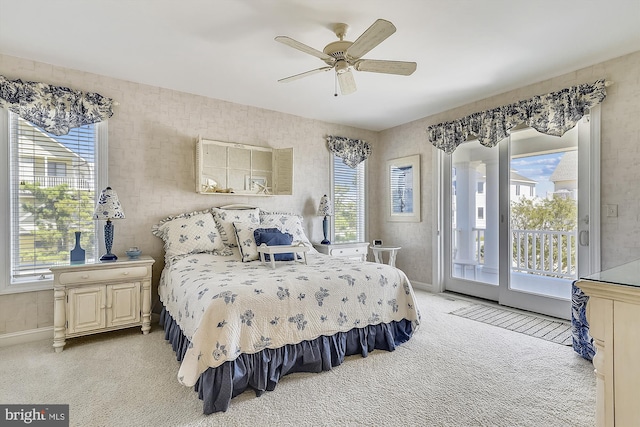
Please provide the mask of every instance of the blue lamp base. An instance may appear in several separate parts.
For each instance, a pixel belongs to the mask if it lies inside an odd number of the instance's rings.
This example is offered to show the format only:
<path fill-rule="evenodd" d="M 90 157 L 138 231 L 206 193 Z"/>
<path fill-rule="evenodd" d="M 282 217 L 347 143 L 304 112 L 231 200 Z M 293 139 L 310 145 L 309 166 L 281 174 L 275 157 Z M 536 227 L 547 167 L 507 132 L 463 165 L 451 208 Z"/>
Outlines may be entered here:
<path fill-rule="evenodd" d="M 329 225 L 328 216 L 325 215 L 323 221 L 323 228 L 324 240 L 321 241 L 321 244 L 328 244 L 332 243 L 328 240 L 328 235 Z"/>
<path fill-rule="evenodd" d="M 113 240 L 114 228 L 113 223 L 108 219 L 104 227 L 105 243 L 107 253 L 100 257 L 100 261 L 113 261 L 117 260 L 117 256 L 111 253 L 111 251 Z"/>
<path fill-rule="evenodd" d="M 115 261 L 117 260 L 117 256 L 116 255 L 111 253 L 107 253 L 100 257 L 100 261 L 104 261 L 102 262 L 109 261 Z"/>

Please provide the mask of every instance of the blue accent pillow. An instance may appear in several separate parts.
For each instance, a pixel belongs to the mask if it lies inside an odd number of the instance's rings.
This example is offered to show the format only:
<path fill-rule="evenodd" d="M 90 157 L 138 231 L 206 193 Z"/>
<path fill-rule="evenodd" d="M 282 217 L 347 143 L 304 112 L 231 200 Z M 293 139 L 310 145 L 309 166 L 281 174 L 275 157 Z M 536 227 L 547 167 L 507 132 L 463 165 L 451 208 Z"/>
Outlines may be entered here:
<path fill-rule="evenodd" d="M 254 237 L 257 247 L 264 243 L 269 246 L 292 245 L 293 237 L 291 234 L 282 232 L 276 228 L 260 228 L 255 230 L 254 231 Z M 294 253 L 283 253 L 281 254 L 274 254 L 275 261 L 294 261 Z M 265 253 L 265 260 L 270 262 L 270 255 Z"/>

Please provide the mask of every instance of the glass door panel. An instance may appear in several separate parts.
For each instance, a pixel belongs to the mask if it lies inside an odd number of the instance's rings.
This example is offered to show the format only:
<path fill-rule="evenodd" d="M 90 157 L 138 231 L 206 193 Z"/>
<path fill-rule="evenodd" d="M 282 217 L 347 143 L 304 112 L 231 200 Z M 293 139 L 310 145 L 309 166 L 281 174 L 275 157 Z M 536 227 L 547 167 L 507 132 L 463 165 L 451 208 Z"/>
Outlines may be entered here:
<path fill-rule="evenodd" d="M 510 290 L 554 298 L 569 299 L 571 295 L 571 282 L 577 278 L 578 165 L 578 164 L 577 126 L 560 137 L 543 135 L 530 128 L 513 134 L 510 141 L 509 176 L 510 242 L 511 252 L 509 286 Z"/>
<path fill-rule="evenodd" d="M 489 299 L 498 299 L 499 249 L 499 199 L 498 168 L 499 152 L 483 146 L 476 141 L 469 141 L 459 146 L 453 154 L 447 158 L 447 167 L 451 174 L 445 177 L 446 185 L 451 189 L 446 202 L 450 208 L 450 214 L 446 217 L 447 236 L 445 249 L 449 256 L 445 266 L 446 288 L 458 292 Z"/>

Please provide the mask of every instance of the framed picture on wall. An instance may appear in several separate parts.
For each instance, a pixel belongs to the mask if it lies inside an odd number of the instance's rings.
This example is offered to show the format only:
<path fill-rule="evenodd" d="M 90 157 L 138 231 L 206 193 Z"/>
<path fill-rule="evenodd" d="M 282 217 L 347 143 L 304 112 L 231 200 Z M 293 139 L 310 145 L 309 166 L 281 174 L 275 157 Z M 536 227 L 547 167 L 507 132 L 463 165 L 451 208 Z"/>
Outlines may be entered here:
<path fill-rule="evenodd" d="M 387 162 L 388 204 L 388 221 L 403 222 L 421 222 L 420 207 L 420 154 L 406 157 L 389 160 Z"/>

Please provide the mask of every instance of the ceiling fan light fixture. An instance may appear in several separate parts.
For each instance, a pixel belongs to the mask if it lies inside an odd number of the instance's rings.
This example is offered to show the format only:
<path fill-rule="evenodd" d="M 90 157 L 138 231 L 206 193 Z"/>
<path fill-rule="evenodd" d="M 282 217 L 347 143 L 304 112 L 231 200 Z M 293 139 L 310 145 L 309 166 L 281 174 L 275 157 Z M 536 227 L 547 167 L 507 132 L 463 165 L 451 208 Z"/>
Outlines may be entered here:
<path fill-rule="evenodd" d="M 335 65 L 335 69 L 337 74 L 341 74 L 347 72 L 349 68 L 349 64 L 344 60 L 338 60 Z"/>

